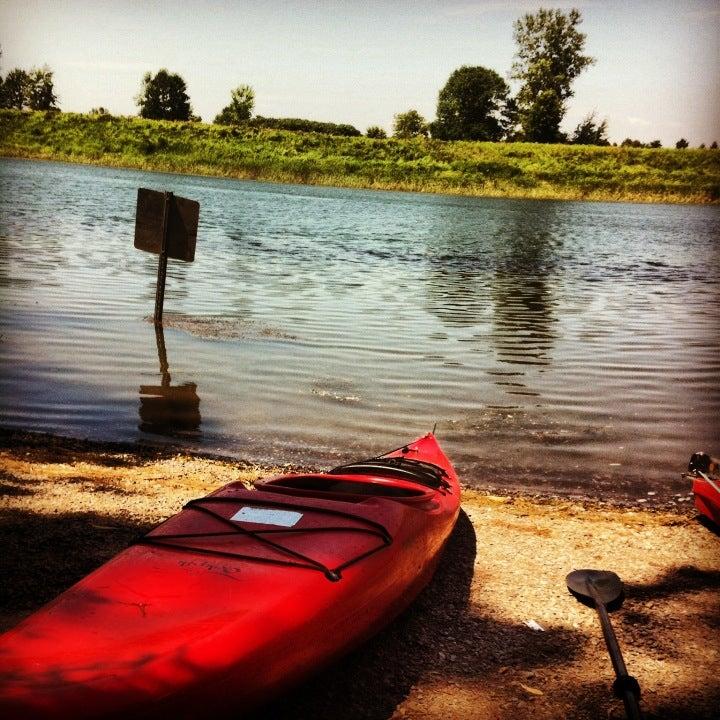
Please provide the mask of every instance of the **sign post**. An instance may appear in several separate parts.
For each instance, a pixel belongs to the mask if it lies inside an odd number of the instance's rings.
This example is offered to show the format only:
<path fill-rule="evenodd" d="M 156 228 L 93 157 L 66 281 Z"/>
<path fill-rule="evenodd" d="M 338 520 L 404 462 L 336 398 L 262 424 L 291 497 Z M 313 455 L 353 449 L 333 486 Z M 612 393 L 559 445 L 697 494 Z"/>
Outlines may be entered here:
<path fill-rule="evenodd" d="M 158 326 L 162 325 L 162 319 L 164 300 L 164 294 L 166 281 L 167 261 L 168 257 L 167 252 L 167 233 L 169 210 L 173 196 L 173 192 L 164 192 L 163 216 L 161 246 L 160 246 L 158 270 L 155 302 L 154 317 L 154 324 Z"/>
<path fill-rule="evenodd" d="M 168 257 L 188 262 L 194 261 L 199 215 L 199 203 L 175 195 L 171 192 L 162 192 L 141 188 L 138 189 L 134 246 L 138 249 L 159 255 L 154 317 L 154 325 L 162 326 L 162 319 Z"/>

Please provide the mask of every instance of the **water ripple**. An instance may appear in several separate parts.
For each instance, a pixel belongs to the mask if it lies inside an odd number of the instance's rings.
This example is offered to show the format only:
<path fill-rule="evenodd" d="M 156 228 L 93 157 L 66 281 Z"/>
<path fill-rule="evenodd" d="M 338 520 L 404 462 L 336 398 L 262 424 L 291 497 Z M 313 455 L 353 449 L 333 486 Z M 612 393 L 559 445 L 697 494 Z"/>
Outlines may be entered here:
<path fill-rule="evenodd" d="M 288 186 L 0 159 L 0 422 L 5 425 L 117 440 L 145 439 L 148 428 L 192 445 L 263 461 L 332 464 L 339 458 L 370 455 L 434 427 L 469 483 L 485 486 L 529 486 L 601 493 L 656 488 L 661 494 L 675 492 L 687 457 L 695 448 L 720 451 L 720 281 L 714 271 L 720 259 L 720 209 L 712 207 L 513 201 Z M 165 332 L 157 335 L 147 319 L 153 307 L 157 258 L 133 249 L 136 187 L 164 188 L 201 202 L 196 262 L 169 264 Z"/>

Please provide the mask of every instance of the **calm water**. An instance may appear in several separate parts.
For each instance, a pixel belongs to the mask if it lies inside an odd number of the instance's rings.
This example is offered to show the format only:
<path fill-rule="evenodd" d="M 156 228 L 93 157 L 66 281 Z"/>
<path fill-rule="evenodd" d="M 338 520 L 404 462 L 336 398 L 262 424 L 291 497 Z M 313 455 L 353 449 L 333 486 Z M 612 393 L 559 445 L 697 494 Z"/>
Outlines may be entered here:
<path fill-rule="evenodd" d="M 253 183 L 0 159 L 0 421 L 1 425 L 101 439 L 171 442 L 261 461 L 325 465 L 386 450 L 437 426 L 438 435 L 468 483 L 484 487 L 520 486 L 569 492 L 657 494 L 659 499 L 687 489 L 679 477 L 693 449 L 720 450 L 720 207 L 492 200 Z M 165 306 L 168 322 L 159 337 L 147 319 L 153 308 L 157 257 L 133 249 L 135 193 L 139 186 L 172 191 L 202 204 L 195 263 L 170 262 Z"/>

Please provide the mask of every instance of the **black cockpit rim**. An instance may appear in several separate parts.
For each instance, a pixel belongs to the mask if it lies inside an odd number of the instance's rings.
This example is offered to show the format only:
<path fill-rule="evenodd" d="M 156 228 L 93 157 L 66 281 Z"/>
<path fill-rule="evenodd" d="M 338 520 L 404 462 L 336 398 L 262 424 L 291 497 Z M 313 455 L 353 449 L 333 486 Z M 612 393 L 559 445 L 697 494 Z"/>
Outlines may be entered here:
<path fill-rule="evenodd" d="M 327 475 L 351 475 L 356 474 L 375 475 L 400 479 L 419 484 L 432 489 L 449 488 L 447 472 L 439 466 L 428 462 L 402 457 L 387 457 L 381 456 L 336 467 L 328 471 Z"/>

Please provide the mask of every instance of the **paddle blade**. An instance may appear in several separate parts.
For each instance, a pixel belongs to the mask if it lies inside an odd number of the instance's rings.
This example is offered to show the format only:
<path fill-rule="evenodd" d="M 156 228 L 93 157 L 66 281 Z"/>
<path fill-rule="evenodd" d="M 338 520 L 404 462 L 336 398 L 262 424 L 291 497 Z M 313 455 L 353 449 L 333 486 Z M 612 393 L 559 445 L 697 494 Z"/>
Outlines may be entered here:
<path fill-rule="evenodd" d="M 567 588 L 580 599 L 588 600 L 605 605 L 611 604 L 621 598 L 623 591 L 623 585 L 618 575 L 613 572 L 587 569 L 581 569 L 569 573 L 566 578 Z"/>

